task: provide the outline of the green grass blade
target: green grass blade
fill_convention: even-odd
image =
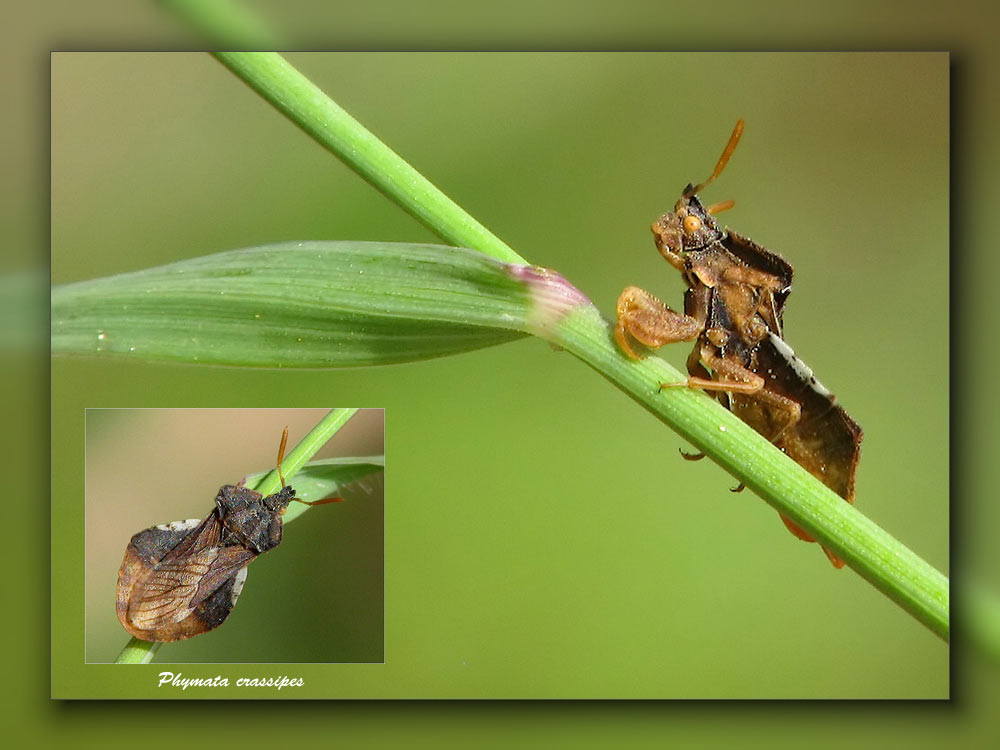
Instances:
[[[128,274],[55,287],[52,297],[52,351],[56,354],[119,355],[133,358],[261,367],[340,367],[406,362],[472,350],[513,340],[529,329],[535,312],[529,290],[503,264],[475,252],[431,245],[352,242],[297,242],[231,251]]]

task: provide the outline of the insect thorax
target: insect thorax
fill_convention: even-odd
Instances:
[[[216,498],[217,510],[222,528],[220,546],[241,545],[260,553],[276,547],[282,540],[282,514],[296,492],[289,485],[273,495],[265,497],[258,492],[238,485],[227,485],[221,488]]]

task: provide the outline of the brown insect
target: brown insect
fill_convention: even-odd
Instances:
[[[119,574],[117,590],[117,614],[124,628],[134,637],[148,641],[172,641],[190,638],[218,627],[230,614],[245,583],[249,562],[282,542],[282,516],[292,500],[312,505],[336,502],[341,498],[330,498],[309,502],[294,497],[296,491],[286,484],[281,468],[288,432],[284,429],[276,462],[283,489],[267,497],[240,484],[222,486],[215,499],[216,506],[207,517],[154,526],[134,535],[128,545]]]
[[[687,361],[688,381],[661,386],[684,386],[716,392],[720,402],[848,502],[853,504],[855,476],[863,432],[783,339],[783,310],[791,288],[793,267],[782,257],[717,223],[713,215],[734,205],[732,200],[704,207],[695,195],[721,175],[743,132],[743,120],[739,120],[711,176],[699,185],[688,185],[672,210],[652,224],[656,247],[667,262],[681,272],[688,286],[684,300],[684,314],[678,313],[651,294],[637,287],[626,287],[617,301],[616,341],[624,353],[634,359],[639,358],[630,340],[655,348],[678,341],[696,341]],[[809,543],[816,540],[785,515],[780,516],[792,534]],[[824,547],[831,562],[839,568],[845,563]],[[693,461],[705,455],[684,455]]]

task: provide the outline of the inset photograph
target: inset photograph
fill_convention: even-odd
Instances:
[[[384,409],[112,409],[86,409],[86,660],[90,663],[380,663],[384,661]]]

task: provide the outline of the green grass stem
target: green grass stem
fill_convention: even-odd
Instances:
[[[276,108],[328,150],[449,244],[472,248],[505,262],[525,264],[525,260],[472,217],[391,149],[370,132],[281,56],[275,53],[215,52],[215,57]]]

